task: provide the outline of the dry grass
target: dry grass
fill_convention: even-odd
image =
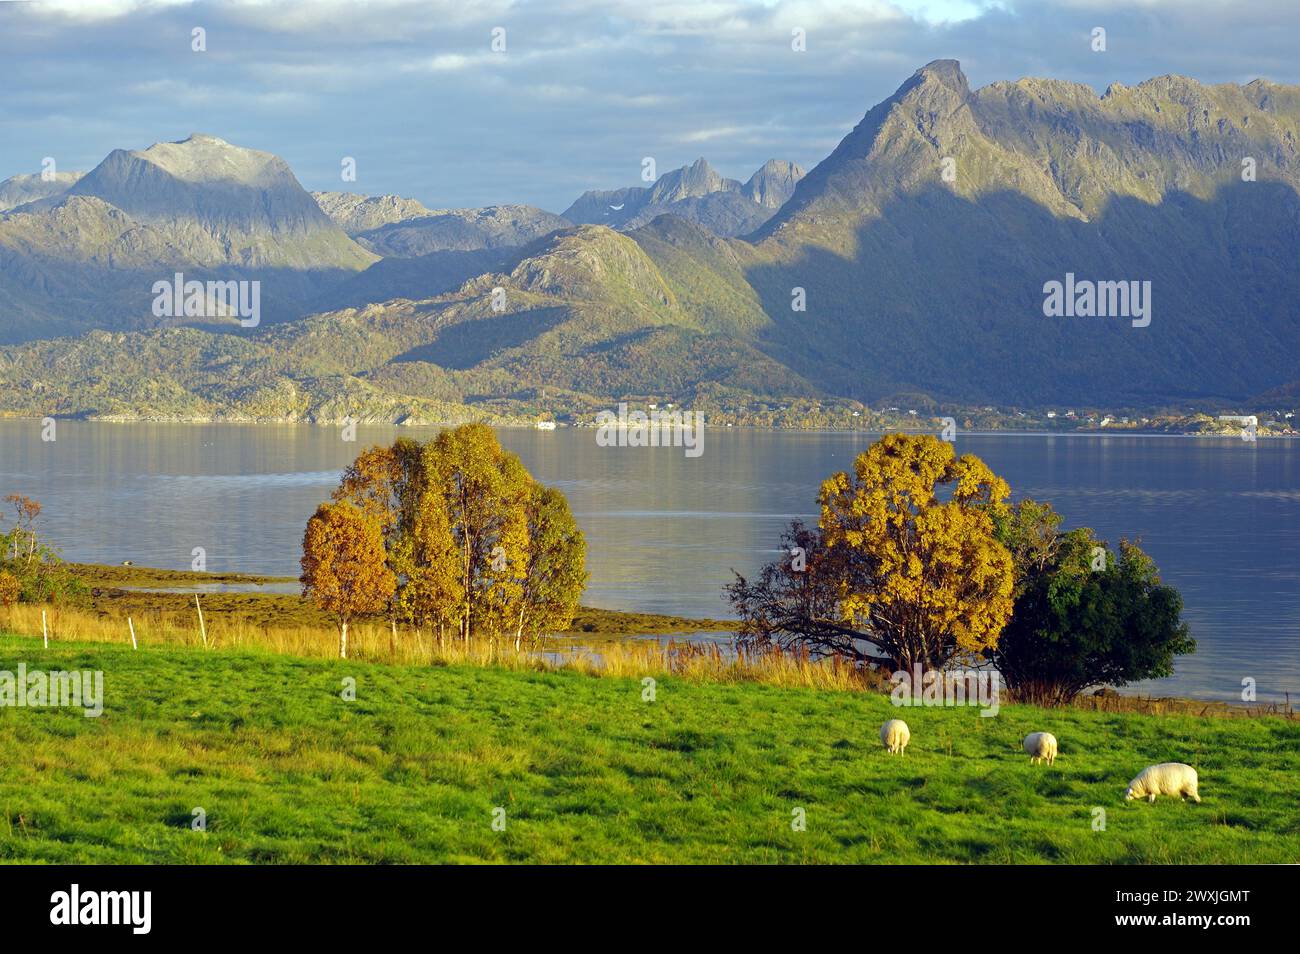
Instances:
[[[813,659],[805,654],[747,651],[724,651],[717,645],[670,640],[604,639],[587,648],[568,636],[547,637],[539,646],[515,652],[512,642],[477,638],[467,644],[451,635],[439,642],[437,634],[379,621],[358,621],[349,626],[349,657],[359,661],[408,665],[443,665],[466,664],[538,671],[567,668],[588,674],[638,678],[672,675],[704,683],[749,683],[839,691],[888,691],[888,684],[881,675],[838,659]],[[276,626],[252,620],[239,612],[212,612],[203,598],[208,649],[257,650],[309,658],[337,658],[339,634],[329,626],[298,624]],[[96,610],[19,603],[0,612],[0,630],[40,638],[42,634],[41,612],[45,610],[51,641],[80,641],[131,644],[127,619]],[[1291,703],[1250,706],[1176,698],[1121,695],[1080,695],[1070,706],[1083,711],[1232,718],[1278,716],[1293,720],[1298,717]],[[152,608],[131,617],[140,645],[204,646],[192,601],[186,610]]]
[[[1285,702],[1254,705],[1238,705],[1220,701],[1208,701],[1170,697],[1156,697],[1107,693],[1103,695],[1081,695],[1072,702],[1072,707],[1089,711],[1119,713],[1138,713],[1150,715],[1181,715],[1235,717],[1281,716],[1295,720],[1297,716],[1288,693]]]
[[[512,642],[477,638],[468,643],[450,635],[440,641],[436,634],[404,626],[362,621],[349,625],[349,658],[361,661],[397,664],[468,664],[530,670],[568,668],[589,674],[642,678],[646,676],[677,676],[701,682],[729,683],[754,682],[777,686],[849,691],[883,688],[878,676],[837,659],[815,661],[806,655],[747,652],[723,652],[719,646],[677,641],[629,640],[601,642],[598,649],[577,648],[570,637],[550,637],[532,650],[515,651]],[[309,658],[335,658],[338,653],[338,633],[332,629],[302,625],[286,626],[259,625],[239,616],[224,616],[205,609],[206,643],[208,649],[260,650]],[[43,610],[52,642],[83,641],[131,645],[127,619],[75,608],[19,604],[0,611],[4,631],[41,638]],[[154,610],[131,618],[140,645],[204,646],[204,638],[193,606],[188,612]]]

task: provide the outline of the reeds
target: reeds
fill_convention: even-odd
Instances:
[[[487,665],[524,670],[572,669],[586,674],[637,678],[671,676],[713,683],[755,682],[778,686],[853,691],[882,688],[878,675],[839,659],[814,659],[806,654],[741,650],[677,640],[625,639],[602,641],[597,649],[578,645],[572,637],[551,637],[530,648],[515,652],[512,639],[473,638],[468,644],[456,636],[376,621],[363,621],[349,625],[349,659],[402,665]],[[338,654],[338,633],[332,629],[306,626],[268,626],[204,611],[209,650],[257,650],[314,658],[335,658]],[[132,644],[128,620],[75,608],[18,604],[0,612],[4,630],[20,635],[41,636],[41,608],[47,611],[52,645],[62,640]],[[172,611],[133,612],[135,635],[140,646],[173,645],[204,648],[197,613]]]

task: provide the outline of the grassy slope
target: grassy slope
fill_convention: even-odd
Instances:
[[[891,758],[878,746],[877,727],[898,712],[881,696],[660,680],[656,702],[645,703],[637,680],[466,667],[402,668],[230,652],[67,646],[44,651],[31,640],[0,638],[0,665],[104,669],[107,711],[96,721],[75,710],[0,709],[0,742],[9,755],[0,766],[0,858],[60,862],[425,862],[440,861],[643,862],[1293,862],[1300,858],[1300,814],[1293,792],[1300,761],[1300,726],[1280,719],[1236,720],[1136,716],[1005,707],[997,718],[980,719],[976,710],[915,709],[903,714],[913,729],[909,755]],[[1124,785],[1145,764],[1185,759],[1200,770],[1203,803],[1122,804]],[[1025,732],[1046,727],[1061,739],[1061,755],[1054,768],[1031,766],[1018,748]],[[207,810],[207,833],[189,830],[192,808]],[[340,700],[340,680],[356,677],[357,701]],[[492,831],[491,812],[498,805],[508,811],[506,831]],[[1092,806],[1107,810],[1107,831],[1091,831]],[[807,832],[790,830],[794,807],[807,809]]]

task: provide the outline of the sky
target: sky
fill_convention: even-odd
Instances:
[[[810,170],[876,104],[931,59],[958,58],[972,86],[1033,75],[1081,82],[1096,89],[1176,72],[1205,82],[1300,81],[1294,42],[1300,31],[1298,0],[581,0],[224,0],[0,0],[0,176],[40,171],[43,158],[54,157],[59,171],[89,170],[114,148],[138,149],[202,132],[284,157],[307,189],[404,194],[436,209],[525,202],[560,213],[586,189],[639,185],[643,159],[651,156],[660,174],[704,156],[722,174],[743,180],[769,158],[790,159]],[[343,159],[356,162],[356,182],[342,181]],[[1106,51],[1092,49],[1095,27],[1106,30]],[[203,29],[206,49],[195,51],[193,30]]]

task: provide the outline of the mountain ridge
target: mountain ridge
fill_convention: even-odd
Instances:
[[[587,191],[562,213],[564,218],[579,224],[600,224],[621,229],[636,229],[663,214],[675,214],[701,225],[723,237],[739,236],[752,231],[768,219],[785,200],[804,173],[795,163],[779,160],[767,160],[745,183],[722,176],[702,157],[690,164],[664,173],[649,186]]]
[[[287,324],[251,330],[135,330],[122,339],[98,337],[106,365],[161,353],[159,341],[184,342],[186,360],[241,370],[216,377],[198,367],[137,365],[174,407],[229,415],[254,406],[318,419],[354,399],[381,414],[425,400],[493,415],[536,406],[538,393],[575,414],[635,396],[698,401],[712,408],[771,406],[791,401],[872,403],[899,394],[917,395],[918,404],[1153,407],[1175,402],[1221,403],[1292,394],[1300,377],[1300,268],[1300,89],[1266,82],[1208,85],[1174,75],[1096,92],[1082,84],[1022,77],[972,89],[955,59],[922,66],[876,106],[806,175],[793,164],[768,161],[744,183],[721,176],[703,160],[660,176],[652,186],[584,194],[562,217],[544,218],[519,207],[434,211],[408,199],[301,194],[315,207],[266,234],[292,239],[319,216],[348,243],[340,222],[390,254],[368,261],[320,284]],[[70,302],[88,308],[125,276],[137,282],[168,257],[204,268],[209,248],[175,225],[175,210],[205,199],[207,190],[136,218],[92,192],[112,195],[119,158],[90,183],[0,214],[0,310],[49,334],[41,310],[56,279]],[[103,391],[104,374],[41,380],[52,346],[38,342],[13,349],[0,368],[8,387],[0,411],[34,410],[31,394],[61,395],[60,412],[121,414],[128,404]],[[1091,283],[1150,282],[1151,322],[1137,328],[1127,315],[1068,319],[1045,314],[1045,288],[1069,275]],[[287,188],[285,172],[269,160],[243,158],[229,178],[238,188]],[[191,170],[166,152],[169,182],[183,182]],[[304,273],[288,268],[271,275],[295,292]],[[83,271],[70,277],[58,271],[80,260]]]

